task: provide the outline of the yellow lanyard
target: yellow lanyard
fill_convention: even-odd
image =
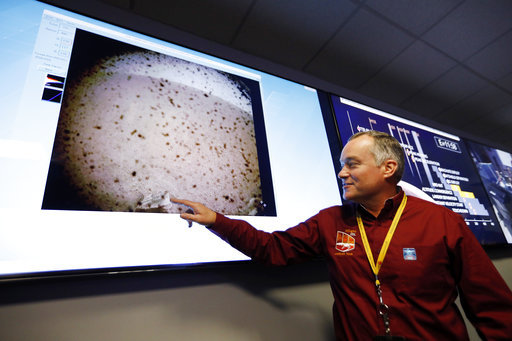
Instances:
[[[380,286],[380,282],[378,278],[378,274],[384,260],[388,248],[401,216],[407,202],[407,198],[405,194],[404,195],[402,201],[395,215],[389,230],[384,241],[378,257],[377,264],[375,264],[372,252],[367,238],[362,220],[358,211],[356,217],[360,233],[363,243],[367,257],[374,274],[376,278],[376,285]]]

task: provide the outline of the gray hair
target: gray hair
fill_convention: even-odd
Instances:
[[[351,136],[348,141],[355,139],[361,136],[368,136],[373,138],[373,144],[370,151],[374,156],[376,164],[380,166],[385,161],[390,159],[397,162],[397,168],[393,177],[397,183],[400,181],[403,175],[405,166],[405,157],[403,149],[398,140],[386,133],[373,130],[365,131],[359,132]]]

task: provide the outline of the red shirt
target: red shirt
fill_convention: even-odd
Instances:
[[[412,340],[469,340],[462,316],[454,302],[458,291],[466,314],[481,336],[489,340],[512,340],[512,293],[460,215],[438,205],[413,197],[408,197],[407,204],[398,225],[379,273],[383,299],[390,309],[391,333]],[[373,255],[376,259],[395,213],[403,196],[402,192],[388,200],[376,219],[359,205],[351,204],[327,208],[304,222],[287,230],[270,233],[257,230],[244,221],[229,219],[218,213],[216,223],[209,228],[236,248],[255,260],[272,265],[283,265],[303,261],[322,254],[327,260],[334,300],[333,317],[337,340],[371,340],[376,335],[384,335],[383,321],[377,314],[378,300],[375,287],[375,278],[372,272],[360,237],[355,215],[356,210],[360,210]]]

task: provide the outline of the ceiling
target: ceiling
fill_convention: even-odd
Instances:
[[[365,0],[164,0],[101,0],[103,2],[248,54],[294,69],[407,111],[445,126],[468,133],[512,152],[512,0]]]

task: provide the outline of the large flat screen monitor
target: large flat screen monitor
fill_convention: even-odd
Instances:
[[[406,157],[406,165],[403,178],[399,185],[408,193],[444,206],[463,216],[466,222],[481,243],[485,245],[507,243],[503,232],[464,143],[459,137],[344,98],[332,96],[332,103],[340,138],[342,144],[346,143],[350,136],[360,131],[372,130],[383,131],[395,137],[403,146]]]
[[[476,166],[481,179],[491,201],[495,213],[508,243],[512,245],[512,154],[503,150],[492,147],[472,141],[466,140],[469,151]]]
[[[341,203],[318,94],[315,89],[260,71],[39,2],[27,0],[7,0],[0,5],[0,60],[2,113],[0,122],[0,278],[24,277],[69,271],[95,271],[192,265],[247,260],[246,256],[233,249],[206,229],[195,225],[190,228],[178,216],[185,208],[170,202],[172,196],[201,202],[226,215],[244,219],[265,231],[280,230],[296,224],[325,207]]]

